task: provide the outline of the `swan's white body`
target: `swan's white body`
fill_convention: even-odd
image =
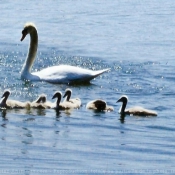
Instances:
[[[22,69],[21,74],[21,78],[25,80],[40,81],[45,81],[53,83],[70,83],[77,82],[81,83],[84,82],[88,82],[94,78],[105,72],[109,70],[110,69],[98,70],[96,71],[85,69],[78,67],[67,65],[62,65],[49,67],[44,69],[40,71],[31,73],[32,66],[34,62],[36,56],[38,44],[38,36],[37,31],[35,25],[31,23],[27,23],[24,28],[22,32],[22,36],[21,41],[24,39],[27,34],[30,34],[30,45],[28,55]]]
[[[130,115],[145,116],[157,116],[157,113],[155,111],[143,108],[144,107],[136,106],[131,108],[125,109],[128,101],[128,97],[126,95],[122,95],[124,96],[121,96],[119,100],[116,102],[122,102],[122,105],[119,110],[119,113],[123,115],[124,114]]]
[[[97,100],[93,100],[87,103],[86,108],[89,109],[101,111],[109,111],[107,112],[112,111],[115,109],[111,106],[108,106],[106,102],[105,101],[100,99],[95,99]]]

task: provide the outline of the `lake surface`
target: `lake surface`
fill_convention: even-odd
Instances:
[[[174,73],[175,65],[175,1],[137,0],[133,1],[125,0],[112,1],[96,0],[83,1],[79,0],[75,1],[70,0],[66,1],[24,1],[20,0],[15,2],[9,1],[1,2],[0,38],[0,94],[6,89],[12,90],[10,98],[22,101],[35,100],[40,93],[45,93],[51,102],[54,91],[59,90],[63,92],[69,87],[73,90],[72,96],[82,98],[82,107],[78,110],[56,112],[52,109],[42,110],[13,110],[1,111],[0,130],[0,174],[23,174],[27,175],[40,174],[146,174],[174,174],[175,150],[175,77]],[[39,36],[39,45],[37,57],[33,67],[33,71],[39,70],[45,67],[62,64],[72,65],[97,70],[110,67],[110,71],[91,81],[90,85],[71,85],[52,84],[44,82],[25,82],[20,79],[20,72],[28,50],[29,36],[20,43],[21,32],[25,23],[31,21],[37,25]],[[128,95],[129,99],[128,107],[137,105],[157,111],[158,117],[141,117],[127,116],[121,120],[118,111],[121,104],[115,103],[122,94]],[[85,109],[86,103],[97,98],[102,98],[115,108],[114,112],[96,112]]]

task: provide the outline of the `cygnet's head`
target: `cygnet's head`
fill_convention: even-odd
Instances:
[[[47,96],[45,94],[41,94],[37,100],[36,103],[45,103],[47,99]]]
[[[7,99],[10,94],[10,91],[8,90],[6,90],[3,94],[1,98],[6,97]]]
[[[56,98],[61,99],[62,93],[60,91],[56,91],[52,98],[52,99]]]
[[[33,30],[36,30],[35,24],[31,23],[26,23],[23,30],[22,29],[22,34],[21,41],[23,41],[27,34],[31,33]]]
[[[63,97],[64,98],[67,96],[71,96],[72,92],[72,90],[68,88],[65,90],[65,93]]]
[[[127,104],[128,98],[126,95],[122,95],[118,100],[117,102],[121,102],[125,104]]]
[[[106,102],[101,100],[96,100],[94,103],[94,104],[98,111],[99,110],[105,110],[106,108]]]

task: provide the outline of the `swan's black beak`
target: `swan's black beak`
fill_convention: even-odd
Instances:
[[[22,41],[23,41],[26,36],[28,33],[26,29],[25,28],[22,32],[21,42]]]
[[[22,41],[23,41],[26,35],[22,35],[21,40]]]
[[[121,102],[121,99],[120,99],[115,103]]]
[[[67,95],[67,92],[66,92],[63,97],[64,99]]]
[[[54,96],[51,98],[53,99],[57,97],[57,95],[55,93]]]

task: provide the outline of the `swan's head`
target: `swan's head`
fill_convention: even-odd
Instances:
[[[7,99],[10,94],[10,91],[8,90],[6,90],[3,94],[1,98],[4,98],[5,96]]]
[[[45,94],[41,94],[36,101],[36,103],[45,103],[47,99],[47,96]]]
[[[122,95],[118,100],[117,102],[121,102],[125,104],[127,104],[128,98],[126,95]]]
[[[72,90],[68,88],[65,90],[65,93],[63,97],[64,99],[67,95],[68,96],[70,97],[72,93]]]
[[[52,98],[52,99],[56,98],[61,99],[62,93],[60,91],[56,91]]]
[[[33,30],[36,30],[36,28],[35,24],[31,23],[26,23],[23,30],[22,29],[22,34],[21,41],[23,41],[27,34],[31,33]]]

